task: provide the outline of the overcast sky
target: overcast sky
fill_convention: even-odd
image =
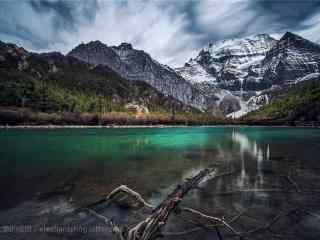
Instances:
[[[196,55],[198,50],[209,42],[227,38],[243,37],[261,33],[267,33],[279,36],[287,31],[292,31],[316,42],[320,42],[320,0],[202,0],[69,0],[65,1],[59,0],[0,0],[0,40],[7,42],[12,42],[22,46],[29,50],[40,52],[47,51],[59,51],[66,53],[81,42],[88,42],[94,40],[99,40],[109,45],[117,45],[123,42],[131,42],[135,48],[144,50],[161,63],[173,66],[179,66]]]

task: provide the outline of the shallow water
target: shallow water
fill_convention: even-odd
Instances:
[[[320,212],[320,204],[317,192],[320,187],[320,129],[312,128],[230,127],[191,127],[189,128],[141,128],[119,129],[59,129],[0,130],[0,174],[1,198],[0,225],[9,224],[4,216],[15,215],[15,211],[36,198],[41,193],[49,191],[62,184],[72,184],[72,188],[61,195],[75,206],[80,206],[96,200],[121,184],[125,184],[139,192],[153,204],[159,203],[173,187],[187,177],[206,167],[217,167],[218,174],[230,172],[230,175],[209,181],[201,185],[201,188],[191,192],[182,204],[219,216],[233,217],[242,211],[246,212],[234,225],[240,231],[250,230],[273,218],[280,212],[297,206],[317,214]],[[283,226],[290,224],[290,230],[281,228],[279,232],[286,232],[285,239],[320,239],[320,223],[315,216],[300,213],[280,220],[278,227],[283,220]],[[215,235],[204,231],[193,235],[166,238],[170,239],[214,239]],[[166,227],[165,231],[184,230],[187,224],[179,221],[173,216],[170,224]],[[266,234],[272,234],[264,231],[255,235],[253,239],[265,239]],[[119,221],[129,221],[124,215],[117,212],[114,217]],[[38,203],[34,202],[32,206],[36,207]],[[222,234],[229,235],[223,229]],[[11,224],[16,221],[13,216]],[[27,222],[33,219],[30,215]],[[278,233],[278,228],[272,230]],[[267,191],[255,191],[261,189]]]

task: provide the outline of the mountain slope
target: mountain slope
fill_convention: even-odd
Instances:
[[[28,107],[35,110],[45,111],[94,112],[103,110],[106,111],[112,111],[125,110],[124,108],[127,103],[135,103],[145,106],[151,111],[170,111],[173,109],[176,111],[195,111],[192,108],[172,98],[169,98],[160,93],[154,88],[141,81],[129,81],[123,78],[109,67],[93,66],[70,56],[65,56],[59,53],[37,54],[28,52],[24,49],[20,48],[13,44],[7,44],[0,41],[0,106],[17,106]]]
[[[199,54],[195,59],[191,59],[184,67],[176,69],[181,75],[191,82],[196,83],[200,83],[207,82],[224,89],[233,90],[238,90],[243,89],[245,90],[253,88],[252,83],[247,78],[255,74],[253,66],[257,65],[262,61],[266,54],[277,41],[266,34],[260,34],[250,38],[226,40],[208,44],[208,46],[201,50]],[[261,82],[260,85],[255,86],[255,88],[264,88],[264,86]]]
[[[311,73],[315,73],[320,72],[320,45],[316,44],[290,32],[287,32],[270,50],[266,55],[265,59],[261,62],[261,67],[264,73],[263,75],[263,79],[270,82],[270,86],[275,84],[282,85],[290,84],[297,79],[305,76]]]
[[[265,34],[261,34],[250,38],[225,40],[212,44],[201,50],[198,56],[194,59],[192,59],[182,67],[176,69],[179,74],[185,78],[196,87],[208,95],[215,96],[218,100],[218,104],[224,101],[226,95],[229,99],[233,97],[233,108],[225,108],[223,112],[228,116],[233,117],[239,117],[264,105],[270,103],[273,99],[277,98],[277,89],[286,88],[299,82],[307,80],[312,74],[318,74],[320,71],[320,46],[297,35],[288,32],[278,41]],[[221,104],[218,107],[223,110],[224,106]]]
[[[283,90],[279,93],[280,96],[270,104],[265,106],[258,110],[250,113],[244,117],[245,120],[250,121],[258,121],[262,122],[267,121],[281,121],[285,122],[294,121],[320,121],[320,75],[307,81],[301,82],[291,88]]]
[[[124,43],[118,46],[109,47],[99,41],[96,41],[85,44],[81,44],[72,50],[68,55],[92,64],[107,66],[117,72],[123,77],[132,81],[141,80],[151,85],[166,96],[171,96],[186,104],[197,108],[203,111],[207,110],[210,104],[210,100],[197,89],[179,75],[172,69],[167,66],[160,64],[143,51],[133,49],[131,45],[132,44]]]

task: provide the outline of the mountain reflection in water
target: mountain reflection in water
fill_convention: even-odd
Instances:
[[[39,130],[0,130],[0,168],[1,196],[0,225],[27,223],[34,225],[60,223],[66,222],[87,225],[97,224],[97,220],[85,213],[78,214],[72,213],[72,209],[94,202],[121,184],[127,185],[138,192],[151,203],[157,204],[178,184],[187,177],[206,167],[213,167],[217,169],[216,175],[227,174],[222,176],[208,180],[187,195],[181,204],[197,209],[214,216],[225,217],[228,221],[241,213],[240,217],[233,224],[234,228],[243,232],[251,230],[269,222],[280,213],[284,214],[292,208],[305,209],[282,218],[268,230],[257,232],[252,239],[262,239],[271,238],[276,234],[286,239],[320,239],[319,220],[306,212],[318,214],[320,210],[319,202],[320,176],[318,157],[320,153],[320,129],[304,128],[283,128],[241,127],[237,128],[219,127],[209,128],[199,127],[190,128],[80,129]],[[132,212],[122,209],[101,207],[99,212],[124,224],[131,225],[139,219],[146,217],[146,212]],[[164,230],[168,232],[181,231],[195,226],[185,222],[180,216],[173,215]],[[216,239],[215,232],[203,230],[182,238],[166,237],[164,239]],[[41,193],[51,191],[61,185],[68,189],[62,194],[53,196],[39,202],[36,197]],[[80,235],[77,239],[113,239],[109,232],[98,235]],[[225,229],[220,229],[225,239],[231,239],[230,233]],[[11,235],[4,239],[19,239],[19,235]],[[29,239],[40,239],[40,235],[32,234]],[[62,236],[58,234],[49,239],[58,239]],[[42,233],[41,239],[47,239]]]
[[[262,145],[260,147],[256,140],[250,140],[249,137],[242,133],[238,132],[235,129],[232,134],[232,140],[239,145],[240,151],[239,149],[241,161],[241,172],[240,177],[238,183],[238,187],[243,187],[245,182],[247,178],[246,168],[246,164],[245,155],[248,154],[253,158],[256,159],[257,165],[257,178],[255,187],[259,187],[259,185],[262,185],[264,180],[263,178],[263,174],[262,170],[264,162],[269,161],[270,159],[270,144],[266,144],[268,145],[266,147]]]

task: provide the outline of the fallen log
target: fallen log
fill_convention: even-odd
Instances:
[[[213,170],[208,169],[204,169],[197,174],[193,177],[186,180],[182,185],[178,185],[173,191],[172,193],[168,195],[166,199],[159,204],[153,211],[151,215],[146,219],[139,223],[134,227],[127,231],[127,233],[123,233],[120,239],[133,240],[153,240],[161,236],[161,229],[166,223],[171,213],[175,211],[183,197],[191,190],[204,180]]]

